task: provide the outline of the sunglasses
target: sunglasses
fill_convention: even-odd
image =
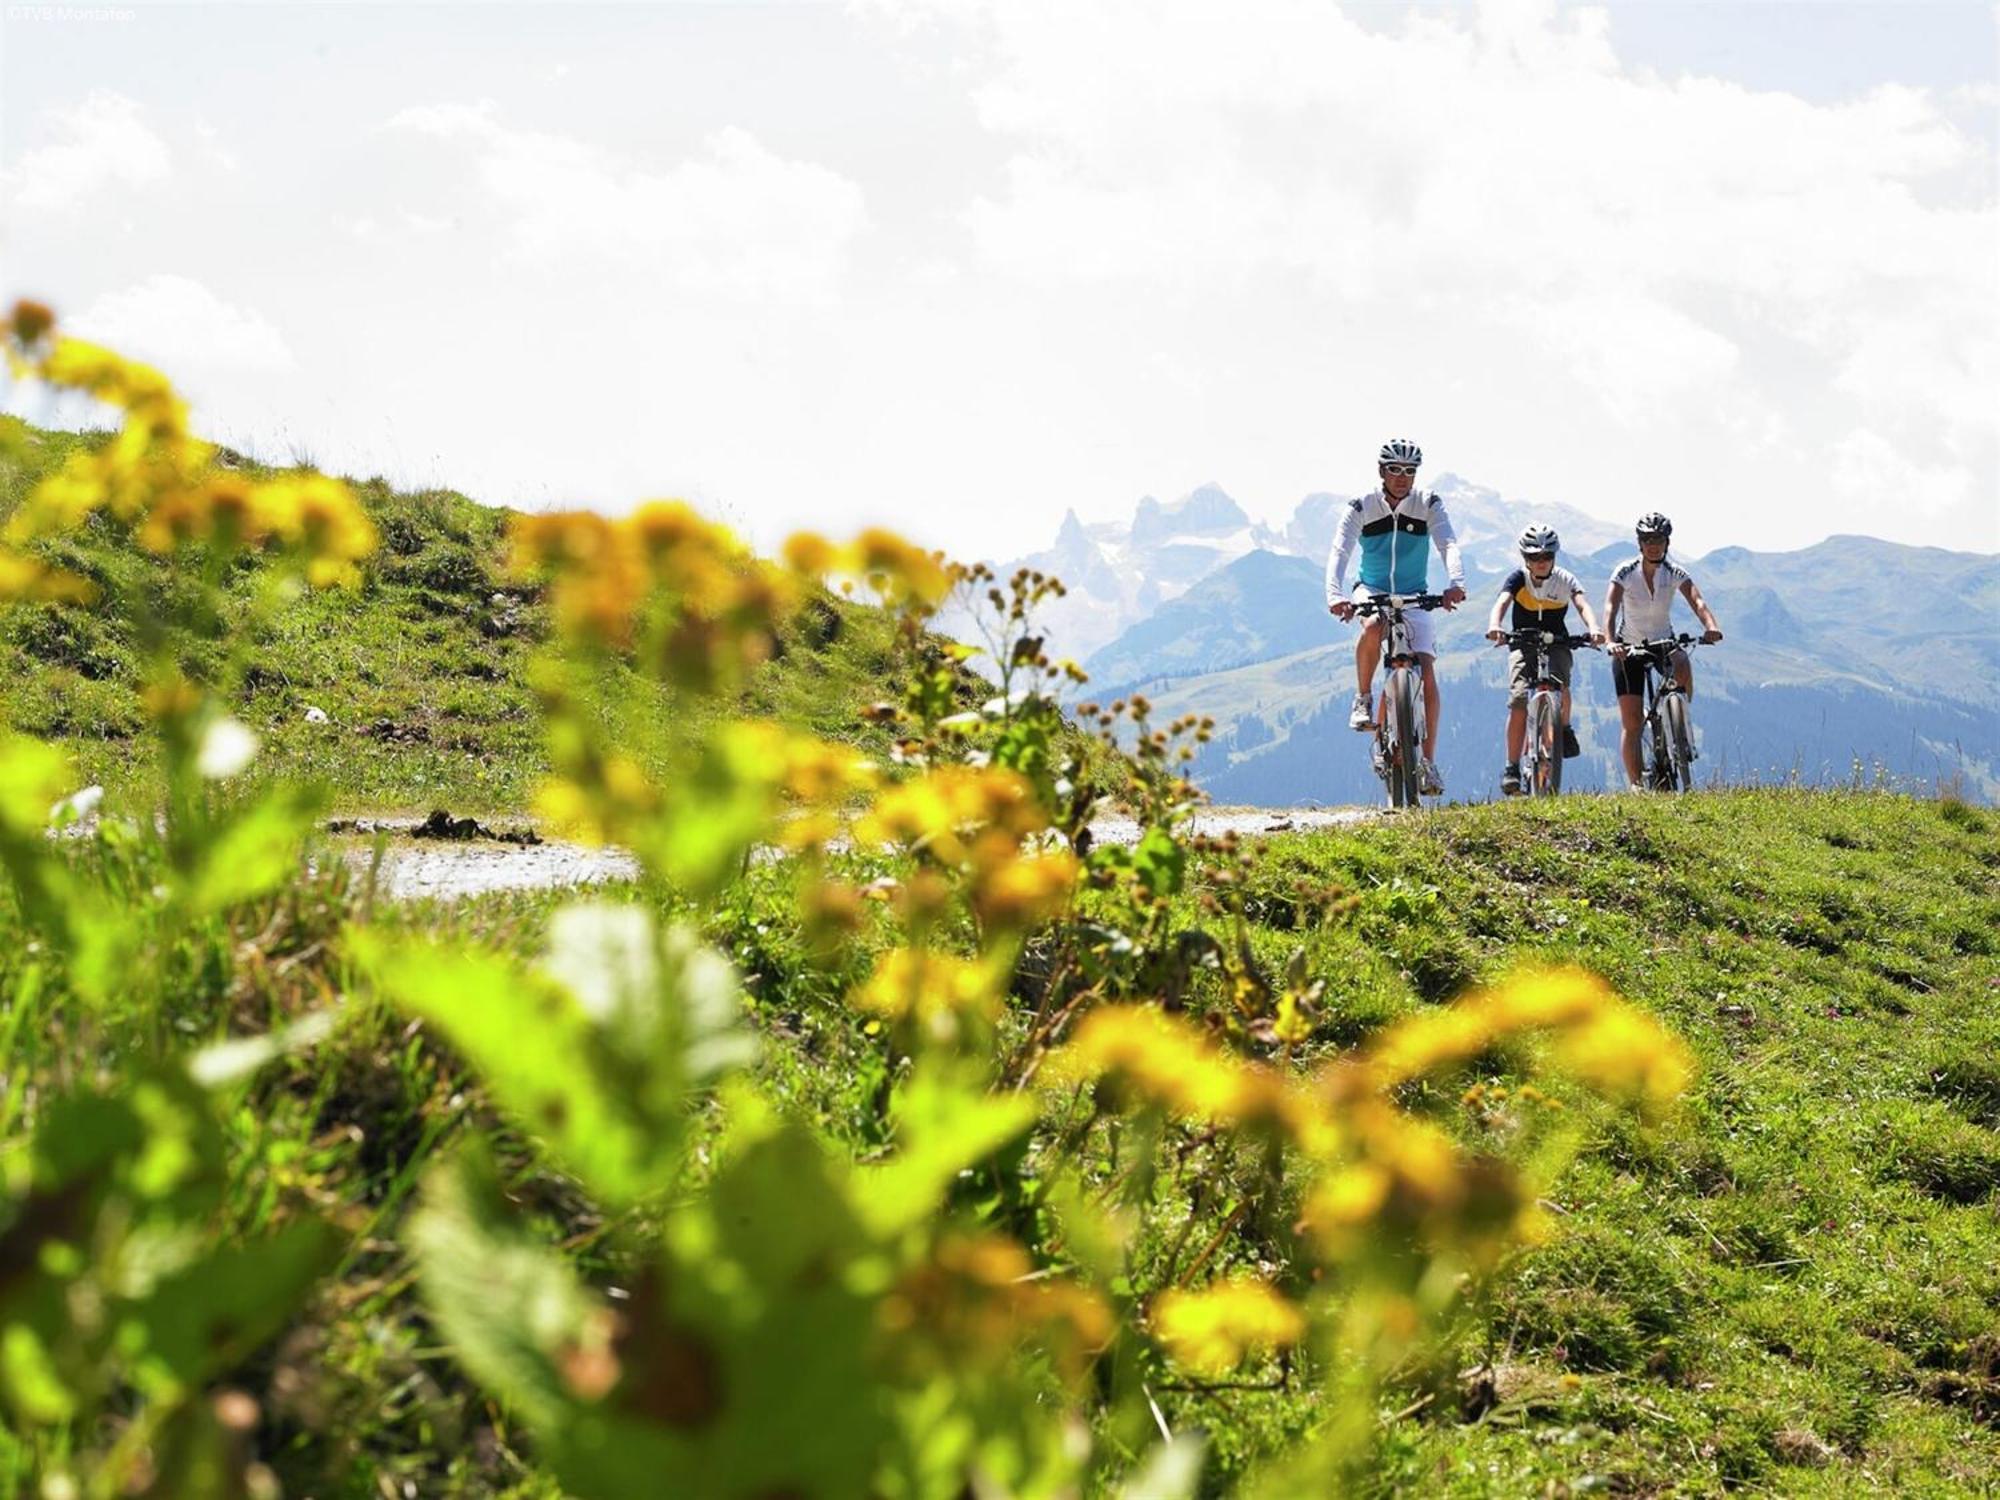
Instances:
[[[1555,556],[1554,552],[1526,552],[1522,554],[1525,561],[1532,563],[1541,562],[1552,562]]]
[[[1417,466],[1413,464],[1392,464],[1382,464],[1382,470],[1386,475],[1399,476],[1414,476],[1417,471]]]

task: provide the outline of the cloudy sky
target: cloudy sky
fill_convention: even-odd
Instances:
[[[1843,530],[1990,551],[2000,537],[2000,9],[1976,3],[1340,4],[1310,0],[862,0],[862,4],[8,6],[0,43],[0,288],[54,302],[72,329],[158,361],[184,384],[208,435],[254,452],[534,507],[690,495],[767,542],[793,527],[885,522],[957,552],[1008,555],[1047,543],[1066,507],[1098,520],[1215,479],[1260,517],[1280,520],[1307,491],[1365,489],[1385,436],[1419,439],[1435,471],[1616,519],[1664,508],[1692,553],[1731,543],[1782,550]],[[82,417],[15,390],[12,408],[54,423]]]

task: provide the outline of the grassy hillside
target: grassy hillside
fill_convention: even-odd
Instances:
[[[1657,1128],[1597,1114],[1575,1162],[1547,1191],[1549,1242],[1515,1255],[1433,1354],[1394,1375],[1380,1400],[1380,1494],[1982,1494],[2000,1464],[2000,1020],[1995,1015],[2000,818],[1975,808],[1874,794],[1762,792],[1490,806],[1269,841],[1242,874],[1255,959],[1276,974],[1297,950],[1325,989],[1301,1060],[1327,1057],[1526,959],[1578,962],[1602,973],[1690,1042],[1701,1068],[1684,1110]],[[234,1215],[251,1224],[301,1196],[356,1230],[358,1247],[269,1353],[234,1378],[263,1403],[255,1443],[288,1493],[359,1497],[389,1492],[554,1497],[529,1440],[448,1360],[416,1295],[404,1230],[418,1179],[472,1129],[499,1129],[463,1063],[432,1035],[368,1007],[326,1042],[266,1071],[229,1113]],[[764,865],[704,920],[707,934],[747,977],[761,1088],[848,1155],[877,1156],[893,1049],[848,999],[884,937],[871,927],[830,958],[798,925],[791,871]],[[183,997],[161,1018],[189,1043],[299,1013],[353,980],[333,938],[357,894],[337,872],[245,912],[211,952],[187,951]],[[1154,1390],[1164,1423],[1209,1436],[1204,1494],[1225,1495],[1320,1422],[1323,1394],[1303,1368],[1270,1362],[1229,1381],[1179,1380]],[[593,1282],[623,1282],[642,1223],[603,1216],[515,1132],[498,1130],[510,1196]],[[1514,1098],[1528,1058],[1510,1051],[1414,1089],[1404,1101],[1473,1144],[1507,1136],[1527,1108]],[[560,897],[503,897],[377,919],[524,955],[538,948]],[[1185,1220],[1211,1274],[1286,1275],[1275,1246],[1226,1209],[1223,1195],[1165,1207],[1164,1224]],[[13,1097],[64,1066],[60,1030],[25,1000],[13,1008]],[[0,914],[0,992],[20,995],[27,949]],[[897,861],[848,855],[837,863],[856,882],[908,871]],[[1219,981],[1197,974],[1189,1012],[1227,1009]],[[218,1002],[201,975],[232,961],[245,976]],[[1114,1433],[1100,1435],[1107,1475],[1131,1466]],[[1134,1267],[1182,1255],[1180,1246],[1139,1244]],[[1195,922],[1209,884],[1188,893],[1180,921]],[[0,1440],[0,1479],[23,1472]]]
[[[0,1323],[0,1494],[99,1493],[519,1496],[679,1493],[916,1494],[1117,1492],[1168,1432],[1206,1435],[1199,1477],[1171,1495],[1327,1492],[1337,1474],[1379,1493],[1978,1493],[2000,1469],[2000,1022],[2000,818],[1958,801],[1798,789],[1463,807],[1239,848],[1172,834],[1174,728],[1149,733],[1126,776],[1146,837],[1076,856],[1041,837],[1083,819],[1044,710],[947,715],[974,685],[939,669],[916,695],[944,762],[879,790],[847,838],[832,810],[863,788],[852,757],[721,719],[748,710],[848,738],[891,661],[886,624],[822,598],[783,622],[784,651],[750,686],[700,705],[627,682],[584,710],[685,721],[703,756],[644,775],[566,762],[572,792],[647,859],[645,882],[625,890],[394,908],[320,847],[308,798],[176,776],[164,818],[114,807],[83,837],[45,836],[61,758],[30,740],[0,742],[0,1029]],[[197,670],[243,664],[240,710],[267,732],[266,774],[319,773],[349,799],[512,806],[539,764],[525,674],[544,605],[497,576],[499,518],[453,496],[395,496],[368,494],[387,545],[356,593],[295,600],[253,625],[254,569],[238,569],[218,605],[239,639]],[[133,620],[209,607],[202,585],[84,531],[58,548],[135,611],[12,610],[9,713],[144,789]],[[1602,975],[1637,1012],[1588,977],[1508,978],[1555,962]]]
[[[233,572],[225,611],[248,650],[237,710],[264,740],[259,775],[321,778],[343,805],[360,808],[448,806],[473,812],[521,808],[545,765],[527,669],[550,624],[539,590],[511,581],[505,571],[506,512],[444,489],[399,493],[377,478],[355,486],[383,537],[358,589],[303,594],[254,631],[243,624],[258,574],[248,561]],[[103,608],[19,604],[0,612],[0,717],[20,731],[67,742],[87,779],[120,785],[148,775],[138,691],[139,649],[127,620]],[[867,737],[856,708],[890,692],[891,627],[883,615],[823,595],[799,612],[782,635],[782,653],[750,683],[739,707],[843,739]],[[170,604],[174,589],[156,560],[109,539],[109,528],[95,520],[49,553],[72,571],[131,590],[156,585]],[[23,440],[16,462],[0,461],[0,520],[68,453],[101,437],[41,431],[15,424]],[[661,719],[693,711],[655,688],[648,701]],[[330,722],[306,722],[315,706]]]
[[[2000,836],[2000,819],[1961,804],[1862,794],[1770,792],[1498,806],[1270,843],[1255,878],[1271,899],[1255,943],[1273,964],[1298,943],[1330,986],[1325,1033],[1346,1040],[1524,958],[1582,961],[1666,1020],[1697,1050],[1702,1073],[1682,1117],[1654,1135],[1620,1127],[1595,1139],[1551,1197],[1554,1241],[1517,1259],[1434,1377],[1438,1399],[1390,1427],[1385,1487],[1413,1494],[1712,1492],[1741,1483],[1779,1493],[1982,1493],[2000,1471],[2000,1085]],[[1214,1424],[1229,1445],[1310,1419],[1275,1394],[1185,1398],[1173,1420]],[[1343,885],[1362,898],[1352,920],[1301,929],[1286,883]],[[1506,1128],[1508,1104],[1468,1108],[1444,1089],[1430,1102],[1469,1129]],[[1506,1074],[1467,1071],[1465,1088]]]

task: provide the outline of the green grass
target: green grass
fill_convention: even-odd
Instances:
[[[1963,805],[1873,795],[1747,792],[1680,799],[1588,799],[1470,809],[1356,831],[1274,839],[1260,859],[1260,880],[1344,884],[1361,897],[1354,920],[1309,931],[1258,926],[1252,939],[1274,965],[1299,942],[1329,986],[1325,1036],[1340,1041],[1521,961],[1583,962],[1670,1023],[1698,1052],[1701,1075],[1680,1117],[1657,1131],[1607,1126],[1551,1194],[1554,1241],[1515,1260],[1445,1363],[1491,1370],[1390,1429],[1384,1487],[1409,1493],[1531,1494],[1590,1481],[1624,1492],[1981,1493],[2000,1473],[2000,1131],[2000,966],[1995,960],[2000,820]],[[1222,1404],[1194,1399],[1169,1415],[1183,1424],[1229,1422]]]
[[[2000,1474],[2000,816],[1964,804],[1859,792],[1736,792],[1462,808],[1261,843],[1238,875],[1249,950],[1267,976],[1283,973],[1295,950],[1323,988],[1305,1061],[1317,1061],[1526,962],[1585,964],[1688,1040],[1701,1070],[1681,1113],[1656,1128],[1570,1100],[1584,1135],[1576,1161],[1545,1189],[1552,1234],[1468,1300],[1438,1349],[1393,1376],[1383,1394],[1377,1489],[1402,1494],[1978,1494]],[[346,1257],[284,1334],[228,1378],[258,1401],[254,1446],[290,1494],[556,1496],[523,1434],[462,1373],[417,1299],[403,1229],[419,1177],[472,1132],[493,1138],[512,1202],[599,1285],[625,1287],[655,1225],[608,1219],[491,1110],[457,1058],[421,1025],[371,999],[342,954],[342,932],[368,901],[356,877],[324,859],[319,874],[173,934],[100,1014],[83,1018],[24,934],[11,898],[0,899],[6,1135],[14,1140],[54,1092],[132,1070],[153,1052],[261,1032],[355,994],[333,1037],[270,1066],[226,1099],[229,1229],[247,1234],[309,1209],[347,1234]],[[360,591],[298,599],[253,641],[239,711],[265,734],[264,774],[317,776],[347,805],[516,810],[543,762],[524,670],[546,626],[539,599],[498,576],[501,515],[444,492],[405,496],[363,486],[387,542]],[[760,864],[699,920],[740,971],[764,1046],[761,1090],[855,1159],[881,1155],[894,1060],[844,998],[891,936],[879,909],[854,939],[815,949],[797,922],[797,868]],[[90,610],[12,609],[0,625],[10,722],[67,741],[89,774],[142,795],[148,788],[133,641]],[[885,695],[891,641],[879,616],[820,599],[790,624],[783,653],[732,706],[856,739],[855,705]],[[1315,1428],[1326,1410],[1304,1359],[1219,1390],[1181,1381],[1156,1392],[1164,1421],[1210,1435],[1207,1493],[1224,1494]],[[1193,1171],[1219,1193],[1164,1204],[1133,1263],[1286,1276],[1283,1224],[1218,1212],[1232,1185]],[[377,926],[531,953],[565,894],[376,909]],[[1476,1118],[1460,1100],[1469,1085],[1536,1077],[1531,1050],[1508,1049],[1407,1091],[1403,1102],[1472,1141],[1509,1133],[1516,1104]],[[174,588],[147,560],[88,534],[58,549],[71,566],[136,587]],[[79,845],[73,858],[124,861],[116,887],[141,903],[161,855],[132,838]],[[1215,973],[1192,967],[1182,1000],[1197,1015],[1224,1003]],[[1198,923],[1227,863],[1211,860],[1177,916]],[[45,434],[0,501],[76,440]],[[0,1431],[0,1496],[19,1492],[27,1460]],[[1192,1129],[1172,1141],[1177,1168],[1219,1159]],[[856,882],[897,869],[886,859],[845,854],[834,863]],[[687,710],[663,695],[630,710],[658,720]],[[1099,1431],[1107,1474],[1132,1433]],[[1042,972],[1031,950],[1016,988],[1025,1007]],[[307,703],[335,722],[304,726]]]
[[[510,578],[504,569],[507,513],[448,490],[399,492],[377,478],[355,484],[383,539],[358,588],[301,595],[256,629],[246,622],[259,569],[245,562],[232,573],[224,636],[196,664],[217,675],[232,647],[243,653],[236,711],[263,739],[256,775],[324,781],[341,810],[425,809],[442,804],[462,813],[514,812],[525,807],[546,764],[528,670],[550,627],[539,589]],[[0,722],[70,747],[85,780],[142,792],[155,786],[147,751],[149,729],[139,702],[140,648],[128,623],[100,607],[22,605],[0,610]],[[895,692],[893,627],[884,615],[823,593],[807,601],[781,632],[779,654],[748,682],[735,709],[880,749],[884,739],[859,721],[857,707]],[[93,523],[46,549],[54,561],[128,595],[147,590],[165,608],[184,602],[182,587],[152,558],[112,539],[108,527]],[[0,519],[11,512],[41,475],[99,435],[47,432],[16,425],[25,447],[17,463],[0,463]],[[653,722],[672,722],[700,711],[633,672],[616,696]],[[305,722],[314,706],[329,717],[326,725]]]

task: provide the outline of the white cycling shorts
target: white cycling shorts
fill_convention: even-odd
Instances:
[[[1412,650],[1420,654],[1435,655],[1435,636],[1433,612],[1407,606],[1403,615],[1409,631]],[[1357,605],[1370,602],[1376,591],[1364,585],[1357,584],[1348,597]],[[1379,616],[1356,616],[1352,623],[1360,628]],[[1388,644],[1385,634],[1384,643],[1385,652]]]

